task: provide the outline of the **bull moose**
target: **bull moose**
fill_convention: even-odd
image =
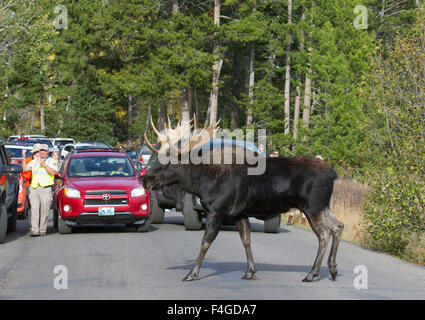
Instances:
[[[182,281],[190,281],[198,277],[200,268],[207,251],[216,237],[224,220],[229,218],[235,222],[245,249],[247,258],[247,270],[242,279],[256,279],[255,275],[256,270],[250,244],[250,226],[249,217],[265,220],[272,218],[292,208],[297,208],[305,214],[312,229],[318,238],[319,247],[312,269],[302,281],[311,282],[319,273],[329,239],[332,235],[332,245],[328,260],[328,266],[333,281],[337,278],[336,257],[339,243],[344,226],[333,214],[330,205],[334,182],[337,177],[336,172],[323,160],[307,156],[294,156],[296,157],[266,158],[266,171],[260,175],[248,175],[247,170],[251,165],[248,160],[243,163],[219,164],[214,163],[204,164],[184,163],[180,162],[164,164],[158,163],[151,168],[145,175],[143,179],[145,188],[154,190],[160,187],[179,183],[184,191],[198,196],[207,213],[205,232],[201,244],[200,252],[195,265]],[[196,147],[208,141],[218,124],[216,124],[204,129],[192,139],[193,143],[183,150],[170,142],[168,146],[180,156],[186,152],[199,152]],[[177,141],[176,137],[171,138],[162,136],[164,144],[170,141]],[[154,152],[158,152],[150,143],[145,134],[145,140]],[[167,148],[162,148],[162,153]]]

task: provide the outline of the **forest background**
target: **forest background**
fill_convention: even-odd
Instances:
[[[425,265],[425,89],[425,13],[422,0],[121,0],[39,1],[25,0],[2,0],[0,5],[0,132],[3,140],[12,134],[44,134],[50,137],[71,137],[77,140],[101,140],[115,145],[123,144],[129,148],[141,147],[143,132],[150,130],[148,120],[151,114],[159,130],[166,126],[168,115],[173,123],[189,121],[195,114],[200,125],[221,119],[221,128],[246,130],[250,128],[267,130],[267,150],[280,149],[282,155],[319,154],[337,169],[340,179],[335,192],[342,200],[342,214],[347,221],[358,213],[352,223],[354,241]],[[354,203],[345,205],[349,196]]]

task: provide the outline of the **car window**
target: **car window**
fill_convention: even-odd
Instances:
[[[6,151],[10,153],[12,158],[21,158],[22,156],[22,148],[15,148],[5,147]],[[26,148],[25,154],[25,158],[31,156],[31,150],[27,149]]]
[[[74,146],[72,145],[68,145],[70,146],[67,146],[63,149],[66,149],[64,150],[69,152],[74,149]]]
[[[72,157],[69,162],[68,169],[68,177],[116,177],[135,176],[135,172],[131,163],[128,157],[118,156],[88,156],[86,157],[83,156],[79,157]]]
[[[52,148],[53,146],[52,142],[50,141],[52,140],[46,139],[36,139],[40,141],[39,142],[43,144],[47,144],[49,148]]]
[[[151,155],[152,153],[152,152],[147,145],[142,145],[141,152],[143,154],[147,154]]]

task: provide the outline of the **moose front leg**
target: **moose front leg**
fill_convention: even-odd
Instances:
[[[191,281],[199,277],[199,271],[207,251],[216,237],[219,231],[222,224],[223,218],[219,214],[215,213],[209,213],[207,216],[205,233],[201,243],[201,248],[195,266],[183,280],[184,281]]]

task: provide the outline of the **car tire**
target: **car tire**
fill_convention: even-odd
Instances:
[[[164,209],[159,206],[158,201],[156,197],[156,193],[155,192],[151,192],[150,195],[150,210],[152,218],[152,224],[162,224],[164,219],[165,211]]]
[[[57,229],[58,229],[58,215],[59,217],[58,211],[57,209],[53,209],[53,227]]]
[[[5,209],[4,205],[0,205],[0,243],[3,243],[6,236],[7,230],[8,219],[7,214],[6,207]]]
[[[66,223],[59,215],[58,218],[58,230],[60,234],[70,234],[72,232],[72,228],[66,224]]]
[[[135,225],[136,231],[137,232],[144,233],[149,231],[151,223],[152,223],[152,215],[150,215],[148,219],[147,219],[143,225]]]
[[[193,205],[192,194],[190,194],[186,193],[183,200],[183,210],[182,210],[184,221],[184,225],[186,230],[200,230],[202,226],[202,214],[193,208]]]
[[[16,231],[18,217],[17,214],[17,192],[16,195],[14,203],[12,206],[11,211],[11,215],[9,219],[8,220],[7,232],[12,232]]]
[[[278,215],[270,219],[264,221],[264,232],[267,233],[278,233],[280,232],[281,218],[281,214]]]

